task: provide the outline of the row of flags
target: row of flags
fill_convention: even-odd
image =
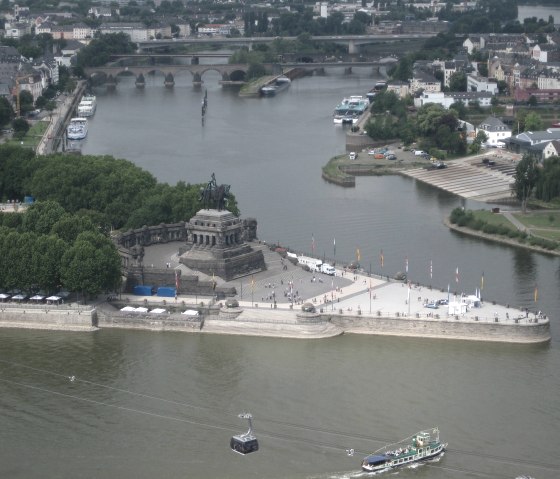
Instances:
[[[456,267],[455,272],[455,283],[459,285],[460,278],[459,269],[460,268]],[[385,267],[384,266],[384,257],[383,250],[381,250],[379,256],[379,260],[381,268]],[[408,276],[409,269],[409,265],[408,256],[405,256],[404,264],[405,268],[405,272]],[[434,261],[430,260],[429,265],[429,269],[430,279],[433,279],[433,262]],[[356,249],[356,258],[357,262],[361,262],[361,252],[358,246]],[[480,286],[480,291],[484,290],[484,272],[482,272]],[[316,246],[314,236],[312,233],[312,253],[315,254],[315,250]],[[538,298],[538,289],[535,285],[534,294],[534,301],[537,302]],[[336,259],[336,240],[337,239],[333,238],[333,248],[334,256]]]

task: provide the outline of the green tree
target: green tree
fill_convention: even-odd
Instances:
[[[487,142],[488,138],[487,134],[483,131],[482,130],[478,131],[474,140],[470,148],[471,153],[479,153],[481,149],[481,145]]]
[[[452,74],[449,81],[449,87],[450,91],[466,91],[467,87],[467,80],[466,76],[464,72],[459,71]]]
[[[531,95],[528,100],[528,102],[529,106],[533,107],[537,105],[538,101],[536,97],[533,95]]]
[[[100,233],[84,232],[79,235],[75,243],[64,253],[61,263],[61,277],[63,285],[72,291],[81,292],[85,295],[96,295],[102,292],[118,289],[121,279],[121,262],[119,254],[111,241]]]
[[[517,165],[514,176],[514,183],[512,186],[512,193],[521,203],[523,213],[525,214],[528,200],[531,196],[539,178],[539,171],[536,159],[530,155],[525,154]]]
[[[14,137],[18,139],[20,139],[24,137],[29,130],[30,126],[26,119],[22,117],[21,117],[14,119],[12,122],[12,126],[14,130]]]
[[[7,98],[3,97],[0,97],[0,127],[2,127],[9,123],[13,119],[14,113],[12,107]]]
[[[535,112],[530,112],[525,116],[524,127],[524,131],[539,131],[543,129],[543,122],[541,117]]]
[[[24,216],[22,227],[24,231],[33,232],[45,235],[50,234],[53,227],[65,214],[65,210],[55,201],[38,201],[29,206]]]
[[[33,95],[27,90],[20,90],[19,95],[20,115],[26,113],[34,109],[34,102]]]

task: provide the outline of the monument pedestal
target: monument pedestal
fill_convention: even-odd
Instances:
[[[180,262],[189,268],[202,272],[208,275],[215,275],[227,281],[240,277],[265,270],[266,268],[262,251],[252,249],[245,241],[245,232],[242,221],[229,211],[210,209],[202,209],[186,224],[187,234],[187,251],[180,256]]]

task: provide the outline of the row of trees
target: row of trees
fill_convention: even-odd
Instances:
[[[369,136],[376,140],[383,140],[399,138],[404,144],[409,144],[419,138],[421,148],[427,151],[434,150],[443,150],[454,155],[464,154],[466,150],[466,141],[464,135],[458,129],[458,113],[453,107],[448,110],[437,104],[428,104],[422,107],[413,115],[408,113],[407,108],[411,103],[411,98],[405,99],[399,99],[394,92],[380,92],[375,98],[372,107],[372,116],[364,128]],[[441,156],[440,151],[435,156]]]
[[[38,291],[53,292],[62,288],[91,295],[118,288],[121,276],[120,265],[120,258],[112,241],[96,227],[88,217],[68,214],[57,202],[48,201],[35,203],[25,213],[0,213],[0,288],[9,289],[16,288],[28,291]]]
[[[534,157],[530,155],[524,155],[518,164],[515,171],[514,180],[513,191],[517,199],[521,202],[523,211],[526,209],[528,202],[532,197],[545,202],[549,202],[560,198],[560,157],[556,156],[549,157],[543,161],[542,166],[539,166],[538,160]]]
[[[89,217],[96,226],[101,226],[105,229],[136,228],[148,225],[177,222],[187,220],[195,214],[200,208],[199,198],[201,185],[192,185],[181,182],[174,186],[164,183],[158,183],[154,176],[126,160],[119,160],[109,156],[82,156],[77,158],[70,155],[57,154],[46,156],[36,156],[33,152],[10,145],[1,145],[0,150],[0,197],[5,200],[22,198],[28,194],[43,201],[54,200],[70,213]],[[232,194],[227,208],[235,214],[239,214],[236,200]]]

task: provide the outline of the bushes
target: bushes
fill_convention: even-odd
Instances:
[[[476,217],[472,211],[467,211],[462,208],[455,208],[450,214],[449,219],[451,223],[477,231],[481,231],[485,234],[503,236],[512,239],[516,239],[521,243],[528,242],[531,246],[535,246],[550,250],[554,250],[558,248],[558,243],[554,241],[542,238],[530,236],[526,232],[515,229],[502,224],[493,224]]]

